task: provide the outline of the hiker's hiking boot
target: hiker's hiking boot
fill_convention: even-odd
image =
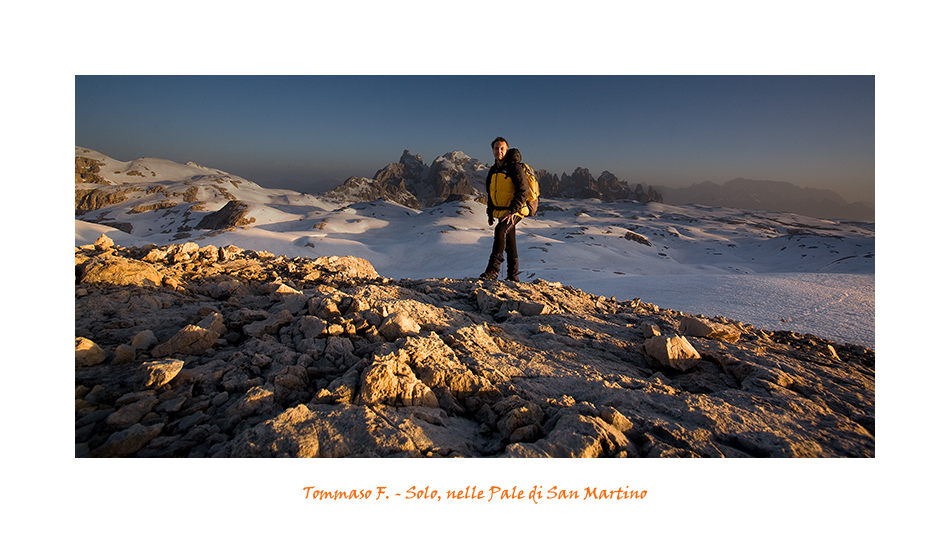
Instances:
[[[517,274],[510,274],[506,277],[506,281],[520,282],[519,281]]]
[[[498,272],[496,271],[491,270],[487,270],[479,276],[480,279],[487,280],[497,280],[498,276]]]

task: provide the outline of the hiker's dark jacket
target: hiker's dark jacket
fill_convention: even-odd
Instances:
[[[528,196],[526,175],[521,163],[521,155],[518,149],[512,148],[507,152],[505,157],[502,161],[491,166],[488,173],[486,189],[488,193],[488,203],[487,212],[489,216],[496,218],[502,218],[510,211],[524,217],[530,213],[526,204]]]

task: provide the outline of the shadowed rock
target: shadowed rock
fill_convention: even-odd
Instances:
[[[250,224],[253,219],[244,218],[250,207],[245,203],[237,200],[231,200],[226,205],[216,212],[207,215],[196,225],[196,229],[220,230]]]

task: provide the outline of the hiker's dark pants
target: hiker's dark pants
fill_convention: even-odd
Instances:
[[[500,219],[495,228],[493,246],[487,270],[499,273],[505,254],[507,254],[507,269],[508,277],[514,277],[518,272],[519,264],[516,240],[516,225],[522,218],[514,215],[513,222],[509,224]]]

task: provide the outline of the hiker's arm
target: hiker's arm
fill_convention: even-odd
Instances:
[[[487,198],[486,206],[487,217],[488,215],[489,226],[493,225],[495,220],[493,214],[493,213],[496,208],[491,197],[491,188],[492,176],[496,169],[497,168],[493,165],[489,170],[486,182],[486,200]]]

